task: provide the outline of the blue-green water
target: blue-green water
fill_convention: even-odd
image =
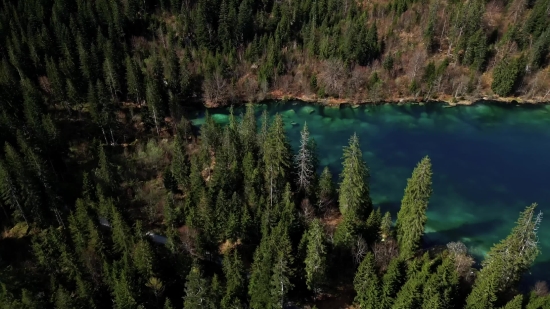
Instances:
[[[544,105],[518,107],[492,104],[484,104],[448,108],[442,104],[414,105],[366,105],[355,108],[349,107],[327,107],[296,102],[257,105],[258,116],[265,108],[270,116],[280,113],[283,117],[293,148],[298,146],[299,132],[305,121],[318,145],[318,152],[322,167],[328,166],[335,176],[341,172],[342,148],[355,131],[359,136],[365,159],[371,171],[371,196],[374,203],[384,211],[389,210],[396,216],[407,180],[416,164],[424,156],[429,154],[433,165],[433,194],[429,205],[425,239],[427,245],[440,244],[460,240],[468,246],[472,254],[481,258],[494,243],[507,236],[524,207],[536,201],[541,211],[550,210],[550,106]],[[550,279],[550,227],[544,220],[539,232],[541,253],[529,277],[530,282],[536,279]],[[228,109],[218,109],[209,111],[218,122],[227,123]],[[203,122],[204,113],[200,113],[193,122],[199,125]],[[236,114],[242,113],[243,108],[235,108]]]

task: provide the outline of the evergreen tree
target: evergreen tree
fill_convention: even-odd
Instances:
[[[263,161],[265,172],[264,176],[266,188],[269,196],[269,201],[270,207],[272,210],[274,204],[277,203],[279,197],[290,175],[290,170],[292,165],[292,161],[290,145],[285,133],[283,121],[281,115],[276,115],[274,121],[270,126],[263,147]]]
[[[325,283],[327,266],[327,250],[323,227],[319,219],[314,219],[311,223],[306,235],[307,239],[307,248],[305,260],[306,282],[308,289],[314,293],[319,294],[321,286]]]
[[[369,194],[369,171],[366,164],[363,160],[358,138],[355,133],[350,139],[348,147],[344,147],[343,162],[343,168],[340,177],[341,180],[339,192],[339,202],[340,210],[347,222],[351,223],[356,220],[361,221],[365,220],[370,214],[372,210],[372,203]]]
[[[125,61],[126,67],[126,80],[127,84],[126,86],[128,94],[133,101],[141,105],[143,98],[143,79],[140,71],[135,62],[131,58],[127,57]]]
[[[389,309],[392,307],[395,298],[403,283],[404,275],[404,269],[403,262],[398,258],[396,258],[391,260],[387,270],[382,279],[382,288],[380,309]]]
[[[285,299],[293,285],[290,281],[290,279],[294,271],[293,268],[293,256],[292,247],[288,233],[288,228],[284,223],[280,223],[273,231],[272,238],[272,244],[277,246],[274,256],[272,273],[271,278],[271,284],[272,308],[285,308]]]
[[[322,172],[319,180],[317,198],[317,207],[319,211],[324,211],[334,202],[335,196],[335,187],[332,179],[332,175],[327,167],[325,167]]]
[[[357,302],[361,308],[375,309],[380,308],[380,300],[381,296],[380,289],[380,281],[377,275],[374,260],[374,256],[372,252],[369,252],[362,261],[358,269],[354,279],[354,288],[357,294],[354,301]]]
[[[250,279],[248,293],[250,297],[249,304],[251,308],[256,309],[270,308],[272,303],[271,300],[272,299],[270,290],[271,282],[271,272],[273,267],[274,259],[271,246],[268,235],[264,235],[259,245],[254,253],[253,263],[251,269]]]
[[[212,297],[209,292],[210,283],[203,275],[199,265],[195,261],[192,266],[186,279],[185,288],[184,304],[184,308],[189,309],[200,309],[204,308],[213,309],[218,308],[218,304],[213,301]]]
[[[542,219],[542,213],[536,214],[535,211],[537,204],[532,204],[525,209],[520,215],[518,220],[510,235],[500,242],[491,248],[482,264],[482,268],[474,284],[471,292],[466,301],[466,309],[474,309],[483,306],[490,308],[494,307],[496,302],[502,294],[506,293],[518,283],[521,276],[532,264],[539,253],[537,242],[537,231]]]
[[[295,156],[295,168],[297,172],[297,183],[298,189],[308,194],[311,192],[315,184],[317,161],[315,150],[315,141],[311,139],[306,122],[301,132],[300,146],[298,152]]]
[[[504,309],[521,309],[524,307],[522,306],[523,300],[523,296],[524,295],[520,294],[516,296],[506,304],[503,308]]]
[[[244,301],[246,293],[246,287],[244,267],[241,259],[236,250],[233,250],[233,253],[229,253],[224,256],[223,264],[223,268],[226,279],[226,290],[221,302],[221,308],[240,308],[244,307]]]
[[[432,192],[432,175],[430,158],[424,157],[414,170],[411,178],[408,179],[404,196],[401,203],[401,207],[398,213],[396,222],[397,238],[400,248],[400,253],[402,257],[410,257],[420,248],[426,220],[427,220],[426,213],[428,202]]]
[[[182,136],[178,133],[175,137],[174,142],[174,152],[172,160],[172,166],[171,170],[174,177],[177,180],[178,184],[185,188],[189,185],[189,179],[190,165],[185,148],[185,143]]]

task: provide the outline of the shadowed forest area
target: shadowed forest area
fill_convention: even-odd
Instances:
[[[256,119],[251,105],[241,118],[231,114],[228,126],[220,126],[208,115],[200,130],[185,118],[193,108],[292,96],[358,101],[396,100],[401,98],[462,100],[471,97],[508,97],[544,101],[550,97],[548,50],[550,43],[550,1],[483,1],[301,1],[204,0],[198,1],[37,0],[23,1],[3,0],[0,4],[0,216],[0,305],[4,308],[292,308],[480,308],[550,308],[547,283],[540,282],[522,295],[517,286],[538,255],[537,230],[542,218],[534,203],[523,211],[510,235],[492,248],[479,268],[463,243],[455,242],[437,248],[424,248],[422,239],[432,184],[431,159],[422,157],[407,183],[398,212],[388,213],[372,204],[369,194],[369,170],[354,134],[343,151],[342,172],[336,185],[328,168],[319,167],[314,142],[304,124],[299,148],[291,150],[281,117]],[[151,233],[167,236],[165,243],[152,242]]]

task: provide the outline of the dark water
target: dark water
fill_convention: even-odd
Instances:
[[[539,203],[539,210],[550,211],[550,106],[506,106],[487,103],[473,106],[446,107],[442,104],[414,105],[387,105],[333,108],[296,102],[257,105],[258,116],[266,108],[270,116],[280,113],[283,117],[293,148],[297,148],[301,128],[305,121],[317,143],[322,167],[328,166],[335,176],[341,172],[342,148],[354,132],[358,133],[366,162],[371,170],[371,196],[375,205],[380,206],[383,212],[389,210],[395,218],[407,180],[416,164],[424,155],[429,155],[433,165],[433,194],[429,205],[425,239],[428,245],[445,243],[459,240],[465,243],[476,257],[481,258],[494,243],[507,236],[524,207],[534,202]],[[539,232],[541,254],[527,279],[529,284],[538,279],[550,280],[550,226],[544,220]],[[219,123],[227,123],[227,109],[209,111]],[[204,112],[200,112],[193,123],[200,125],[203,121]],[[235,113],[240,114],[244,108],[236,108]]]

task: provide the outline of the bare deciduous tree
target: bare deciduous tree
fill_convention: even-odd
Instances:
[[[311,222],[315,217],[315,210],[308,199],[307,198],[303,200],[302,199],[301,206],[302,214],[306,221],[307,222]]]
[[[344,82],[347,75],[344,63],[337,59],[331,59],[323,62],[322,65],[321,71],[319,75],[321,84],[329,94],[340,96],[343,90],[344,86]]]
[[[359,235],[352,249],[352,252],[354,260],[355,265],[359,265],[368,251],[368,246],[365,240],[360,236]]]
[[[224,100],[227,86],[227,83],[223,77],[219,72],[215,72],[210,78],[206,78],[203,84],[203,89],[205,98],[208,103],[215,104],[221,103]]]
[[[397,242],[391,238],[383,242],[377,242],[373,247],[373,251],[375,258],[375,262],[380,272],[384,272],[387,268],[391,260],[395,258],[399,255],[399,251]]]
[[[461,242],[451,242],[447,244],[447,248],[449,252],[455,263],[457,273],[463,278],[470,279],[472,274],[471,269],[475,262],[473,258],[468,254],[468,250],[465,244]]]
[[[425,49],[417,49],[412,56],[409,61],[409,66],[408,64],[409,72],[409,77],[411,80],[415,78],[421,68],[423,68],[424,63],[427,57],[427,54]]]
[[[545,281],[537,281],[534,286],[533,291],[537,296],[542,297],[543,297],[549,294],[549,290],[548,285]]]

